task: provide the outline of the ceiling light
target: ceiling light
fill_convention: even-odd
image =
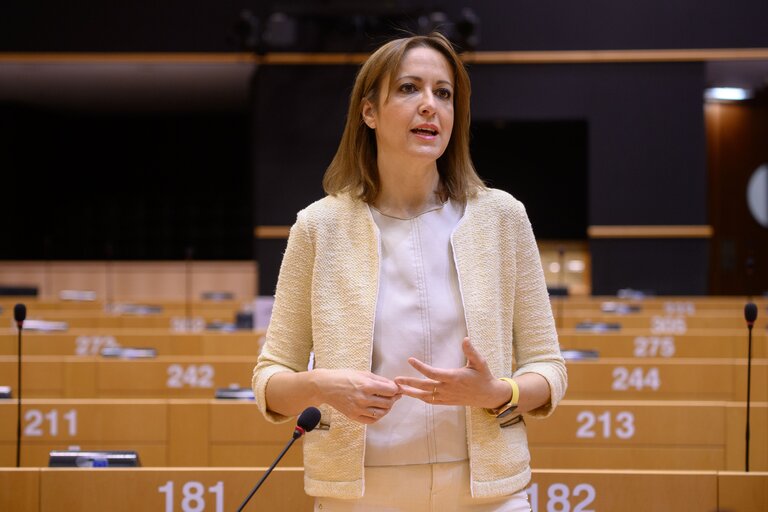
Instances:
[[[748,89],[733,87],[713,87],[705,90],[705,99],[716,101],[740,101],[752,98],[752,92]]]

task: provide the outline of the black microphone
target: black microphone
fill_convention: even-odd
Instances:
[[[14,306],[14,318],[16,322],[19,329],[22,329],[24,320],[26,319],[26,305],[19,303]]]
[[[758,311],[755,303],[750,302],[745,305],[744,312],[745,318],[748,328],[748,363],[747,386],[746,421],[745,446],[745,471],[749,473],[749,456],[750,434],[750,408],[751,370],[752,348],[752,331],[757,315]]]
[[[16,460],[16,466],[20,468],[21,434],[21,423],[22,385],[22,367],[21,363],[22,355],[22,336],[23,324],[25,320],[27,311],[25,304],[19,303],[14,306],[14,317],[18,330],[17,369],[17,427]]]
[[[321,413],[316,407],[308,407],[299,416],[291,439],[263,476],[240,506],[237,512],[241,512],[252,497],[285,454],[295,441],[306,433],[312,431],[318,424],[321,418]]]
[[[758,311],[757,307],[755,303],[750,302],[745,305],[744,312],[746,321],[749,329],[753,327],[757,317]]]

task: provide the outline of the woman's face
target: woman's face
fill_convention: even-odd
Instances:
[[[376,106],[367,101],[363,108],[363,118],[367,125],[375,130],[379,162],[398,161],[410,161],[435,162],[445,151],[451,136],[454,117],[454,77],[449,63],[442,54],[431,48],[417,47],[409,50],[403,57],[400,68],[391,76],[383,78],[383,88]]]

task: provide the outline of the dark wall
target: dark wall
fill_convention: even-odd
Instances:
[[[587,173],[578,170],[582,162],[574,159],[574,171],[588,175],[587,187],[569,190],[573,194],[587,194],[588,210],[582,229],[582,239],[586,238],[586,225],[706,224],[706,153],[702,99],[706,71],[702,63],[665,64],[521,65],[472,65],[469,70],[473,85],[472,112],[475,123],[580,120],[587,124]],[[258,224],[292,224],[297,210],[323,195],[318,186],[340,136],[354,67],[324,67],[298,66],[266,68],[261,74],[260,91],[258,151]],[[595,265],[592,282],[594,293],[611,294],[624,287],[648,289],[651,282],[659,293],[707,293],[707,243],[672,244],[656,240],[637,241],[605,240],[591,245]],[[539,179],[556,192],[573,184],[548,177],[542,153],[540,168],[528,163],[524,169],[498,168],[516,160],[505,158],[497,163],[482,157],[481,176],[491,178],[503,173],[527,172],[540,174]],[[260,251],[263,293],[270,293],[275,283],[281,243],[267,240]],[[659,280],[658,266],[667,267],[669,257],[704,271],[678,272]],[[558,208],[549,203],[549,193],[527,199],[530,211]],[[630,262],[639,249],[647,255],[647,265],[636,265]],[[564,146],[556,144],[540,151],[562,151]],[[502,187],[517,195],[514,184]],[[512,152],[515,141],[510,141],[507,147]],[[535,229],[538,222],[534,213],[532,220]],[[553,238],[568,238],[560,233]]]
[[[232,0],[165,0],[161,2],[106,2],[99,0],[81,0],[77,2],[55,2],[48,0],[4,1],[0,18],[0,50],[9,51],[229,51],[238,45],[234,29],[240,12],[246,8],[262,19],[273,10],[308,14],[308,19],[299,25],[303,50],[337,50],[344,45],[357,48],[367,46],[366,40],[389,29],[388,23],[398,23],[413,27],[417,18],[434,10],[443,10],[455,20],[465,6],[473,9],[480,21],[480,50],[528,50],[768,47],[768,32],[764,29],[768,14],[768,4],[763,0],[648,0],[641,2],[618,2],[614,0],[551,0],[546,2],[486,0],[391,0],[376,2],[364,0],[260,1]],[[353,16],[359,30],[351,29]]]
[[[268,13],[279,9],[296,15],[299,37],[293,47],[276,48],[261,44],[260,51],[366,51],[396,24],[413,28],[419,18],[440,7],[454,19],[469,5],[479,18],[477,50],[545,50],[768,47],[768,2],[757,0],[726,2],[719,0],[653,0],[631,3],[600,0],[535,2],[513,1],[334,1],[252,2],[229,0],[194,2],[174,0],[152,4],[125,4],[88,0],[67,4],[31,0],[4,3],[0,23],[0,51],[15,52],[213,52],[241,50],[245,41],[238,20],[244,8],[252,11],[263,28]],[[708,224],[702,89],[705,83],[704,63],[626,64],[471,66],[474,117],[480,122],[579,122],[587,125],[587,224]],[[254,177],[252,185],[244,175],[229,180],[252,192],[248,205],[254,225],[292,224],[297,210],[322,195],[320,179],[338,141],[355,68],[351,66],[293,67],[261,67],[253,86],[253,103],[246,113],[251,119],[251,140],[244,142]],[[594,293],[614,293],[619,287],[657,288],[660,293],[702,293],[706,290],[707,242],[601,240],[592,244]],[[262,241],[254,247],[262,269],[261,293],[271,293],[285,241]],[[665,275],[668,262],[687,262],[687,272]],[[144,143],[134,150],[150,151],[145,158],[153,159],[161,148]],[[74,235],[78,222],[61,227],[63,239]],[[67,172],[83,177],[81,170],[67,161]],[[13,159],[10,172],[28,172]],[[646,256],[641,266],[632,260],[638,253]],[[191,222],[210,222],[208,216]]]
[[[0,224],[6,242],[0,245],[0,259],[32,260],[37,259],[94,260],[109,258],[128,260],[179,260],[187,257],[190,247],[195,260],[252,259],[252,201],[249,165],[247,116],[243,113],[221,112],[192,113],[111,112],[89,113],[24,106],[0,105],[0,163],[3,197],[0,203]]]

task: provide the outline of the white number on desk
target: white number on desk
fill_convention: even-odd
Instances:
[[[612,389],[616,391],[628,391],[631,387],[639,391],[648,388],[654,390],[658,390],[660,386],[660,381],[658,368],[653,367],[648,369],[646,374],[643,372],[643,368],[635,368],[630,371],[625,367],[617,367],[613,369],[613,378]]]
[[[190,365],[186,367],[178,364],[173,364],[168,367],[167,372],[169,376],[167,383],[167,387],[172,388],[181,388],[185,386],[196,388],[212,388],[213,384],[214,370],[212,366],[207,364],[199,365]]]
[[[670,336],[660,337],[653,336],[647,337],[641,336],[634,339],[634,357],[672,357],[675,353],[675,345],[674,338]]]
[[[24,435],[28,437],[41,437],[47,434],[51,436],[57,436],[59,429],[59,412],[56,408],[51,410],[46,413],[37,409],[31,409],[26,411],[24,418],[25,422]],[[61,415],[67,425],[67,434],[72,437],[77,434],[77,411],[73,409]]]
[[[680,302],[664,302],[664,309],[667,314],[672,314],[695,315],[695,305],[691,302],[678,301]]]
[[[651,332],[654,334],[684,334],[687,329],[687,324],[684,317],[656,316],[651,317]]]
[[[103,348],[110,347],[110,348],[121,347],[113,336],[78,336],[75,340],[75,355],[98,355]]]
[[[566,484],[558,483],[550,485],[547,489],[547,493],[546,512],[571,512],[570,496],[576,497],[585,496],[582,500],[576,503],[572,512],[594,512],[594,509],[585,508],[592,504],[596,496],[595,488],[591,484],[582,483],[575,486],[572,493]],[[533,482],[526,490],[527,495],[528,494],[532,512],[539,512],[538,501],[538,484]]]
[[[577,430],[576,437],[588,439],[595,438],[597,434],[594,428],[598,422],[602,427],[602,438],[609,439],[614,435],[621,439],[628,439],[632,438],[635,432],[634,419],[633,413],[628,411],[622,411],[616,414],[615,419],[612,419],[610,411],[597,415],[590,411],[581,411],[577,416],[577,423],[581,425]]]
[[[202,483],[195,481],[188,481],[182,487],[182,498],[180,504],[181,512],[202,512],[206,510],[205,487]],[[158,487],[158,492],[165,494],[165,512],[174,512],[175,508],[174,491],[174,481],[168,481],[162,486]],[[215,496],[215,512],[223,512],[224,508],[224,485],[223,481],[219,481],[215,486],[208,487],[207,491]]]

